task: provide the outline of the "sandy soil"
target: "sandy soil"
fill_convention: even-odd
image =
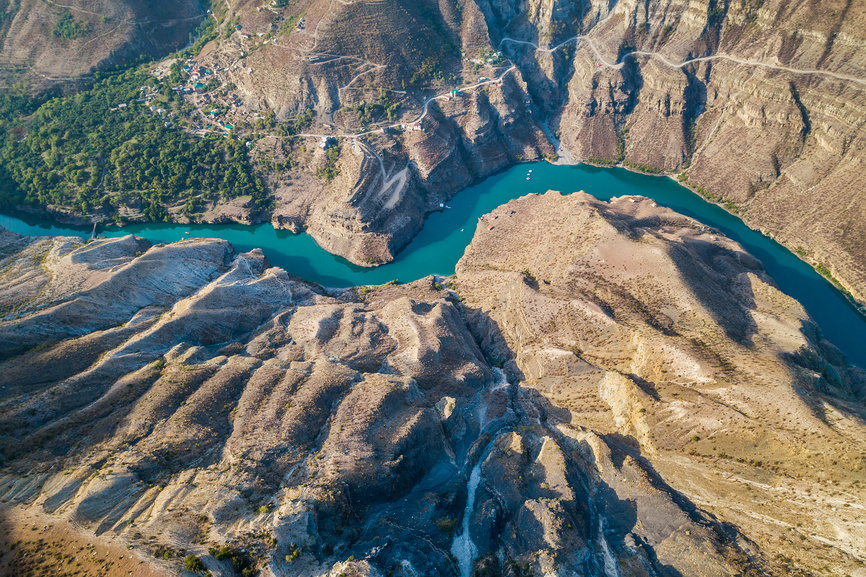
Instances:
[[[74,575],[79,576],[108,577],[132,575],[139,577],[161,577],[175,573],[158,567],[136,550],[128,550],[126,546],[110,538],[95,535],[66,521],[29,511],[5,507],[0,510],[0,575],[61,577]]]

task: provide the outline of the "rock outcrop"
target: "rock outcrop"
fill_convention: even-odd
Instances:
[[[601,202],[579,192],[567,197],[554,192],[515,199],[481,222],[454,278],[329,292],[270,265],[259,250],[238,254],[225,241],[197,240],[154,246],[133,237],[89,242],[0,234],[0,358],[0,496],[7,519],[36,519],[80,536],[133,547],[130,553],[153,570],[175,571],[181,555],[195,554],[214,575],[258,571],[265,575],[600,575],[779,575],[824,570],[852,574],[862,570],[866,539],[859,522],[862,505],[865,376],[823,339],[800,305],[777,290],[758,262],[737,244],[683,216],[637,197]],[[21,572],[54,562],[24,545],[7,566]],[[13,540],[24,526],[7,524]]]

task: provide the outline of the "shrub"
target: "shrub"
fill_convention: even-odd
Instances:
[[[81,21],[81,22],[75,20],[70,12],[65,12],[61,17],[52,33],[54,37],[66,39],[73,39],[90,33],[90,26],[88,22]]]
[[[186,570],[193,571],[197,572],[206,570],[205,566],[201,559],[194,555],[190,554],[185,557],[184,562],[184,567]]]
[[[457,518],[442,518],[436,520],[435,523],[437,527],[440,531],[448,533],[452,532],[455,528],[457,524]]]

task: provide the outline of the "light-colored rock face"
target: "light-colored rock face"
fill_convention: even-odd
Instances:
[[[858,488],[864,471],[857,456],[862,450],[861,422],[866,385],[862,371],[848,372],[818,359],[834,357],[833,347],[822,341],[800,305],[779,291],[754,258],[716,232],[641,197],[622,197],[606,203],[582,193],[565,196],[552,192],[513,200],[479,222],[475,237],[457,267],[457,286],[467,308],[477,315],[481,341],[519,377],[521,391],[546,398],[554,431],[580,439],[585,427],[606,441],[592,445],[599,474],[622,503],[633,502],[628,513],[614,504],[607,522],[609,541],[629,538],[652,544],[662,563],[689,558],[675,538],[659,526],[636,529],[623,518],[642,518],[643,498],[632,493],[641,482],[598,459],[613,447],[649,461],[671,488],[695,505],[733,523],[747,540],[766,554],[791,558],[814,569],[844,565],[835,555],[812,557],[827,534],[839,551],[863,551],[864,535],[856,526],[861,497],[843,497],[848,487]],[[790,546],[791,531],[804,536],[803,545]],[[700,570],[692,565],[682,574],[698,574]]]
[[[362,132],[362,125],[389,124],[383,110],[361,123],[352,108],[398,102],[396,121],[411,124],[427,110],[424,131],[365,135],[366,148],[344,146],[338,179],[328,184],[303,177],[322,163],[314,156],[300,162],[292,192],[275,184],[277,203],[274,221],[279,226],[306,227],[322,246],[361,265],[388,261],[421,228],[423,215],[474,180],[518,161],[552,156],[557,141],[564,161],[625,162],[633,167],[682,173],[682,179],[711,199],[728,202],[751,226],[764,230],[815,264],[823,264],[859,300],[866,298],[866,254],[861,175],[866,78],[865,11],[850,2],[712,2],[562,2],[558,0],[444,2],[423,9],[403,1],[330,3],[320,0],[303,4],[307,28],[280,33],[278,45],[242,41],[237,34],[215,46],[203,60],[231,68],[240,49],[251,53],[229,73],[246,101],[255,109],[273,108],[279,118],[293,118],[310,107],[336,134]],[[302,8],[288,6],[281,15],[242,4],[231,8],[250,31],[268,31]],[[513,65],[501,85],[468,92],[454,101],[439,99],[422,108],[427,98],[453,85],[471,85],[480,75],[497,76]],[[502,50],[508,59],[501,68],[478,67],[481,50]],[[442,85],[415,75],[432,68],[449,80]]]
[[[430,278],[407,285],[328,293],[270,266],[258,250],[238,255],[223,241],[196,240],[152,247],[133,237],[93,242],[0,235],[3,317],[0,323],[0,495],[15,539],[30,521],[57,527],[39,534],[61,548],[87,538],[107,547],[132,545],[131,555],[155,571],[176,572],[181,556],[195,553],[213,573],[231,574],[230,556],[269,575],[460,575],[474,567],[475,574],[681,575],[788,574],[793,566],[855,574],[866,544],[861,526],[864,378],[822,340],[800,305],[778,291],[757,262],[735,243],[640,197],[599,202],[586,194],[528,196],[498,208],[493,230],[483,220],[453,279],[438,291]],[[21,571],[43,562],[21,554],[14,561]],[[63,545],[55,535],[61,528],[79,539]]]

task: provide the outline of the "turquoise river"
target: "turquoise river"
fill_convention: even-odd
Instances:
[[[551,189],[567,193],[583,190],[602,200],[625,195],[643,195],[719,230],[759,259],[784,292],[800,301],[819,325],[825,337],[843,350],[851,363],[866,367],[866,320],[838,290],[809,266],[775,241],[749,228],[739,219],[667,178],[637,174],[621,169],[603,169],[584,165],[560,166],[539,162],[518,165],[459,193],[443,211],[430,214],[423,229],[392,263],[375,268],[358,267],[321,249],[309,235],[276,230],[271,226],[150,224],[100,230],[99,234],[111,237],[134,234],[155,242],[171,242],[187,238],[214,237],[229,240],[240,252],[261,247],[272,264],[283,268],[292,274],[325,286],[338,287],[366,284],[379,284],[395,279],[406,283],[431,274],[450,275],[473,235],[478,217],[510,200],[529,193],[542,193]],[[44,219],[17,214],[0,216],[0,225],[17,233],[31,235],[90,235],[89,229],[55,225]]]

